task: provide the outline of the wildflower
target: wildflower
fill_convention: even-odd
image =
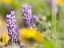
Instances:
[[[28,28],[32,28],[33,26],[33,24],[36,20],[35,16],[32,16],[32,13],[31,8],[33,8],[29,5],[23,5],[22,9],[22,13],[24,26]]]
[[[1,0],[0,0],[1,3],[3,1]]]
[[[10,39],[10,37],[6,34],[4,32],[1,38],[1,39],[5,46],[6,45],[7,45]]]
[[[55,3],[55,11],[54,11],[57,16],[59,11],[57,5]],[[48,3],[51,8],[53,8],[53,0],[49,0]]]
[[[8,4],[12,3],[12,0],[2,0],[2,2]]]
[[[19,43],[19,28],[17,24],[16,23],[15,12],[13,11],[10,12],[12,13],[6,16],[7,20],[6,20],[8,32],[8,34],[10,37],[11,41],[15,43]]]
[[[32,24],[35,22],[39,21],[38,17],[36,15],[32,15],[34,16],[31,16],[30,21],[31,25]]]
[[[53,0],[49,0],[48,3],[51,8],[52,8]]]
[[[27,29],[29,28],[25,29],[26,28],[22,29],[21,28],[19,35],[20,33],[20,41],[24,43],[29,43],[27,44],[31,43],[29,44],[34,43],[41,43],[43,39],[43,38],[40,33],[41,32],[36,31],[38,30],[32,29]]]
[[[56,3],[57,4],[60,6],[64,6],[64,0],[54,0]]]
[[[29,23],[30,19],[31,15],[32,16],[31,6],[29,5],[23,5],[22,9],[22,13],[24,26],[30,28],[31,26],[30,25],[30,21]]]
[[[2,25],[2,21],[0,21],[0,25]]]

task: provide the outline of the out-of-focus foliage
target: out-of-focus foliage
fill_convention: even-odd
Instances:
[[[50,40],[46,39],[45,40],[43,43],[43,47],[46,48],[54,48],[54,46]]]

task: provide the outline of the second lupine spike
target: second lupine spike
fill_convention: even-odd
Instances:
[[[29,20],[30,22],[30,18],[32,15],[31,6],[26,4],[27,5],[23,5],[22,7],[22,11],[23,21],[25,27],[30,28],[31,27],[30,24]]]
[[[26,4],[27,5],[23,5],[22,8],[22,13],[24,26],[27,28],[32,28],[33,26],[33,24],[36,20],[35,16],[32,16],[32,12],[31,8],[33,8],[31,6]],[[36,17],[37,17],[37,16],[36,15]]]

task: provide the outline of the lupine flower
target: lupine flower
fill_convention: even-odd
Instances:
[[[22,9],[22,13],[24,26],[28,28],[32,28],[33,24],[36,20],[36,16],[32,16],[32,13],[31,8],[33,8],[29,5],[23,5]]]
[[[24,26],[30,28],[31,27],[30,24],[30,18],[32,15],[31,6],[29,5],[23,5],[22,9],[22,13]]]
[[[7,34],[3,33],[1,39],[5,46],[6,45],[7,45],[10,39],[10,38]]]
[[[43,36],[41,36],[40,32],[32,28],[33,29],[23,28],[25,29],[21,29],[19,35],[20,33],[20,41],[23,43],[27,44],[28,42],[28,44],[31,43],[29,44],[34,43],[41,43],[43,40]]]
[[[8,35],[10,36],[11,41],[15,43],[19,43],[19,28],[17,24],[16,23],[15,12],[13,11],[10,12],[12,13],[6,16],[7,19],[6,23],[7,22]]]

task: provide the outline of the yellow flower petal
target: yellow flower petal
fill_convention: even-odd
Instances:
[[[0,21],[0,25],[2,25],[2,21]]]
[[[64,0],[55,0],[56,3],[60,6],[64,6]]]
[[[43,39],[43,38],[40,33],[40,32],[34,29],[21,29],[19,34],[20,36],[20,41],[24,43],[33,43],[31,42],[41,43]]]
[[[8,44],[8,42],[10,38],[7,34],[3,33],[1,39],[2,37],[2,43],[3,41],[4,45]]]
[[[0,0],[1,3],[3,1],[1,0]]]
[[[12,3],[12,0],[2,0],[2,2],[8,4]]]

